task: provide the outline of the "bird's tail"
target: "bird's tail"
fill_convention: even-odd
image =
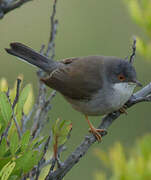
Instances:
[[[58,62],[52,61],[54,60],[49,59],[46,57],[37,52],[36,52],[32,49],[20,43],[16,42],[12,43],[10,45],[11,48],[9,49],[4,49],[10,54],[16,56],[29,63],[36,66],[45,71],[49,73],[50,73],[55,69],[58,67]]]

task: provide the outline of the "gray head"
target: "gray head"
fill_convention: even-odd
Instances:
[[[132,83],[138,86],[142,86],[140,82],[137,80],[136,73],[135,69],[132,64],[133,64],[134,59],[136,51],[136,37],[133,37],[132,52],[131,56],[130,54],[130,58],[129,62],[128,59],[124,60],[113,57],[111,58],[107,58],[106,65],[108,68],[106,70],[108,80],[109,82],[114,84],[117,83]]]
[[[141,84],[137,79],[135,68],[132,65],[132,63],[126,60],[120,59],[118,59],[114,57],[110,58],[107,58],[105,62],[107,68],[106,69],[107,77],[108,81],[109,81],[114,84],[115,83],[123,83],[125,82],[130,83],[134,83],[138,86],[141,86]]]

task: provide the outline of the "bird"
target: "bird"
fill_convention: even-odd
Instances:
[[[21,43],[17,42],[12,42],[14,43],[10,43],[10,48],[5,49],[8,53],[39,68],[46,72],[47,76],[41,79],[42,82],[49,87],[61,93],[64,97],[71,105],[74,109],[84,114],[90,129],[89,130],[96,138],[96,140],[101,141],[101,132],[105,132],[105,129],[98,129],[94,127],[88,118],[88,116],[100,116],[112,113],[113,112],[122,108],[132,95],[134,90],[136,86],[142,86],[140,82],[137,79],[136,71],[133,65],[132,60],[135,53],[135,47],[133,47],[133,53],[130,61],[121,58],[110,56],[92,56],[80,57],[68,58],[58,61],[53,60],[43,55],[29,47]]]

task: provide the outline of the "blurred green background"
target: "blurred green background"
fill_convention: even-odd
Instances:
[[[123,1],[119,0],[110,1],[102,0],[58,0],[57,9],[57,17],[59,20],[58,33],[56,39],[56,60],[68,57],[72,57],[92,55],[108,55],[117,56],[123,58],[131,53],[132,35],[139,35],[144,37],[144,33],[131,19],[128,13],[128,11]],[[49,36],[50,24],[50,14],[52,10],[52,5],[53,1],[47,0],[35,0],[26,4],[20,8],[9,13],[0,22],[0,33],[1,37],[0,50],[1,57],[0,64],[0,77],[6,77],[11,86],[14,82],[19,73],[24,75],[24,83],[32,83],[34,88],[35,96],[37,95],[37,85],[36,68],[17,60],[16,58],[9,55],[4,51],[4,48],[8,47],[10,42],[16,41],[24,43],[38,51],[42,44],[47,44]],[[71,170],[65,178],[65,180],[76,180],[77,178],[82,179],[92,180],[95,170],[102,170],[102,167],[94,154],[94,148],[99,148],[105,151],[109,147],[116,141],[120,141],[126,149],[133,144],[135,140],[151,130],[150,109],[151,105],[146,103],[142,103],[128,110],[128,115],[122,115],[111,127],[107,136],[103,140],[101,144],[96,143],[89,151],[85,157]],[[53,107],[50,113],[50,126],[57,117],[61,117],[63,119],[71,120],[73,124],[73,129],[71,138],[68,143],[68,149],[64,154],[64,159],[71,152],[72,152],[81,141],[88,131],[88,126],[83,115],[73,110],[69,104],[58,94],[52,103]],[[137,53],[135,64],[139,80],[145,85],[151,81],[151,60],[146,60]],[[100,122],[102,117],[91,117],[92,122],[96,127]]]

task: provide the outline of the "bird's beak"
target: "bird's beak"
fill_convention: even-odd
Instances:
[[[141,87],[143,86],[139,81],[135,79],[136,80],[131,81],[134,83],[138,86]]]

